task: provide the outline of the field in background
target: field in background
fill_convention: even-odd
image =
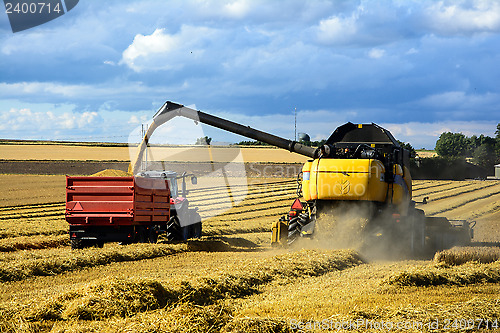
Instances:
[[[148,149],[149,160],[160,160],[190,162],[203,162],[212,160],[220,162],[229,162],[234,160],[243,158],[243,161],[248,162],[290,163],[297,162],[305,162],[307,157],[292,153],[282,149],[267,147],[246,147],[236,148],[232,147],[210,146],[212,148],[196,146],[178,146],[174,147],[153,147]],[[60,145],[20,145],[0,145],[0,158],[3,160],[71,160],[116,161],[130,161],[131,157],[135,158],[136,154],[136,148],[120,147],[102,147],[82,146]],[[241,151],[241,157],[237,156]]]
[[[426,158],[435,157],[437,156],[437,153],[433,150],[417,150],[416,152],[418,157],[422,158]]]
[[[182,244],[169,244],[162,236],[158,244],[137,244],[124,247],[114,243],[106,244],[103,249],[70,250],[64,213],[65,176],[0,175],[0,332],[7,332],[218,332],[287,332],[301,324],[306,332],[324,332],[317,323],[327,323],[334,332],[342,322],[359,322],[358,331],[396,331],[383,327],[381,323],[405,323],[404,332],[436,331],[430,327],[437,322],[442,331],[473,331],[478,328],[491,328],[500,315],[500,270],[497,251],[482,247],[462,249],[444,253],[436,260],[370,261],[352,251],[313,247],[305,241],[293,249],[272,249],[269,244],[271,223],[287,212],[295,196],[296,182],[291,178],[233,178],[230,193],[221,183],[221,179],[200,178],[198,186],[190,186],[189,199],[205,219],[202,239]],[[428,205],[416,204],[429,215],[477,221],[475,242],[500,242],[500,181],[413,181],[414,199],[418,202],[429,196]],[[494,258],[482,263],[470,263],[471,258]],[[230,208],[231,199],[240,204]],[[261,154],[267,150],[250,148]]]
[[[130,161],[130,156],[136,157],[136,149],[122,146],[100,146],[65,144],[22,144],[10,143],[0,145],[0,155],[2,160],[59,160]],[[306,157],[291,153],[285,150],[272,147],[243,147],[211,146],[214,153],[213,158],[217,161],[232,161],[235,157],[235,151],[241,151],[243,157],[246,162],[298,163],[307,161]],[[207,147],[191,146],[174,146],[170,147],[155,147],[149,148],[149,154],[153,159],[160,160],[195,162],[205,161],[209,160],[209,155]],[[418,150],[417,155],[422,158],[434,157],[438,154],[432,150]]]
[[[65,201],[65,176],[55,175],[0,175],[0,207],[52,203],[56,202],[61,203]]]

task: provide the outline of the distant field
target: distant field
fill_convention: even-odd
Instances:
[[[417,155],[422,158],[426,158],[433,157],[437,156],[437,153],[435,151],[431,150],[419,150],[418,152],[417,150]]]
[[[284,162],[288,163],[299,162],[305,162],[308,158],[282,149],[272,148],[258,148],[254,147],[232,148],[214,146],[210,148],[204,147],[184,146],[186,147],[153,147],[148,149],[148,160],[158,160],[194,162],[202,162],[214,160],[220,162],[230,162],[234,160],[248,162],[272,162],[277,163]],[[14,145],[0,145],[0,159],[7,160],[86,160],[103,161],[107,160],[120,161],[130,161],[130,155],[135,159],[137,149],[133,148],[130,151],[128,147],[100,147],[80,146],[58,145]]]

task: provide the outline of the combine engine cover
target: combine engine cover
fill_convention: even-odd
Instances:
[[[406,215],[411,198],[411,177],[408,169],[409,161],[409,152],[401,147],[390,132],[375,124],[363,124],[355,125],[350,122],[336,129],[320,150],[317,159],[307,162],[303,168],[303,181],[302,188],[304,200],[309,201],[316,200],[339,201],[362,201],[373,202],[380,206],[393,205],[400,214]]]

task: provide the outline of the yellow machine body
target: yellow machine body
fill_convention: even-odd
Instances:
[[[317,200],[340,201],[367,201],[392,204],[397,206],[407,203],[411,198],[411,177],[408,169],[404,170],[400,165],[396,164],[393,171],[396,181],[392,183],[386,182],[386,171],[384,166],[379,160],[373,159],[325,159],[314,159],[305,163],[302,170],[302,187],[303,199],[306,201]]]

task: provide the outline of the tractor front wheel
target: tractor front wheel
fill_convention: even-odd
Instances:
[[[192,216],[192,220],[190,220],[194,223],[189,226],[191,230],[190,235],[190,237],[195,238],[201,238],[202,234],[202,228],[201,217],[199,213],[194,211],[193,210]]]
[[[182,227],[181,227],[178,219],[177,216],[172,216],[167,226],[167,233],[166,233],[168,241],[172,241],[183,240],[182,233]]]

